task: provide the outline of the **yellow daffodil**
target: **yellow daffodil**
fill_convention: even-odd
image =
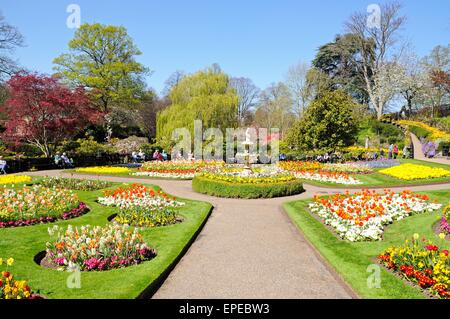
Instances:
[[[14,263],[14,259],[12,258],[8,258],[6,262],[8,266],[12,266]]]

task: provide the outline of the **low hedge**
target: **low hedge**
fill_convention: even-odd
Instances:
[[[269,198],[287,196],[298,194],[303,192],[304,190],[302,182],[298,180],[280,183],[266,184],[248,184],[234,183],[209,179],[204,177],[196,176],[192,181],[192,186],[194,191],[205,194],[219,197],[232,198],[243,198],[247,199],[264,198]]]

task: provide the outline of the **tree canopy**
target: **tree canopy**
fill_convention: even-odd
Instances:
[[[308,151],[312,150],[331,151],[353,144],[356,134],[358,126],[353,115],[353,109],[357,109],[358,105],[344,92],[340,90],[324,93],[321,97],[311,103],[305,111],[303,115],[289,130],[286,137],[286,141],[289,147],[297,151]]]
[[[231,89],[229,85],[229,78],[225,73],[216,71],[212,69],[208,69],[183,77],[171,90],[169,96],[171,102],[170,106],[158,114],[157,119],[157,139],[160,141],[170,141],[174,129],[179,128],[188,128],[193,135],[194,120],[198,119],[203,121],[203,126],[219,128],[223,130],[228,127],[237,127],[237,119],[238,97],[234,89]]]

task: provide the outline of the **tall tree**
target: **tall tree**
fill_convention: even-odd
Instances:
[[[16,27],[11,25],[6,22],[4,17],[0,14],[0,79],[4,79],[6,76],[10,76],[14,73],[18,71],[17,62],[10,57],[17,47],[23,46],[24,42],[23,38],[21,34]]]
[[[163,110],[171,104],[167,97],[159,98],[153,90],[149,90],[145,95],[141,103],[137,109],[137,121],[141,129],[145,134],[148,139],[150,140],[156,137],[156,132],[157,114]]]
[[[314,90],[313,81],[308,81],[308,73],[310,72],[310,68],[307,64],[303,63],[299,63],[290,67],[289,68],[286,77],[285,83],[289,89],[293,103],[293,110],[295,114],[299,117],[302,115],[304,110],[314,97]]]
[[[236,78],[230,78],[230,87],[236,90],[239,99],[238,106],[237,117],[239,125],[242,126],[246,125],[254,108],[257,103],[258,97],[260,93],[260,89],[255,85],[251,79],[242,77]]]
[[[188,128],[193,135],[194,124],[194,120],[198,119],[203,121],[203,126],[217,128],[224,130],[227,128],[232,128],[237,126],[237,115],[238,97],[235,91],[229,87],[229,77],[224,73],[210,67],[209,69],[186,76],[179,82],[177,86],[173,87],[169,95],[171,105],[159,113],[157,117],[157,140],[167,146],[171,143],[172,131],[177,128]]]
[[[73,86],[81,86],[86,88],[101,111],[107,114],[112,104],[130,106],[138,103],[145,86],[142,78],[149,70],[136,60],[136,56],[141,54],[124,27],[118,26],[84,23],[75,33],[74,37],[69,43],[69,53],[61,55],[54,59],[55,69],[58,75]]]
[[[365,88],[364,75],[362,72],[361,62],[359,58],[361,51],[358,36],[351,33],[341,35],[337,35],[333,41],[319,47],[318,51],[312,63],[313,66],[327,74],[331,80],[333,89],[341,89],[361,103],[367,105],[369,98]],[[373,51],[373,41],[366,41],[364,45],[368,50]],[[370,67],[367,73],[370,79],[372,74]]]
[[[169,76],[169,78],[164,82],[165,86],[163,91],[163,95],[167,97],[170,93],[171,89],[179,84],[182,79],[186,76],[185,72],[180,70],[177,70]]]
[[[361,63],[362,72],[365,84],[365,88],[370,100],[370,104],[376,112],[378,120],[382,117],[387,102],[384,96],[376,95],[382,91],[376,89],[372,76],[376,77],[379,72],[384,72],[388,69],[387,65],[393,62],[391,59],[394,55],[395,46],[398,33],[404,24],[406,20],[405,16],[400,16],[401,5],[397,3],[388,3],[381,5],[379,25],[375,27],[367,22],[367,16],[366,12],[358,12],[352,15],[345,25],[348,32],[355,35],[356,44],[360,53],[356,57]]]
[[[271,128],[278,128],[282,137],[293,122],[295,118],[295,116],[292,111],[292,102],[289,90],[287,86],[281,82],[280,83],[271,85],[261,93],[259,105],[255,113],[255,121],[259,126],[270,129]]]
[[[59,84],[56,78],[33,74],[16,74],[7,82],[10,93],[9,97],[2,110],[8,115],[5,125],[6,129],[2,136],[7,141],[19,143],[24,141],[38,147],[45,156],[49,157],[54,149],[63,139],[72,137],[91,122],[95,122],[100,115],[98,111],[92,108],[83,88],[70,89]]]
[[[333,151],[342,147],[350,145],[354,142],[357,130],[357,123],[353,115],[353,110],[359,107],[345,92],[339,90],[325,93],[309,105],[304,114],[289,130],[286,137],[286,143],[290,148],[299,152],[305,152],[313,150],[329,151]]]

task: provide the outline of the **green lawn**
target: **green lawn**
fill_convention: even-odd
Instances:
[[[350,188],[373,187],[385,187],[402,186],[421,185],[437,183],[450,183],[450,177],[446,177],[426,179],[410,180],[405,180],[380,173],[378,173],[379,169],[375,169],[375,172],[370,174],[351,174],[351,176],[361,181],[364,184],[354,185],[346,185],[333,183],[308,180],[302,180],[307,184],[337,188]],[[438,167],[450,170],[450,165],[429,162],[411,159],[398,159],[402,163],[408,163],[433,167]]]
[[[284,204],[284,209],[307,239],[321,254],[328,262],[355,291],[360,296],[364,298],[425,298],[424,294],[417,288],[413,288],[405,282],[381,267],[381,288],[368,288],[367,279],[370,274],[366,271],[368,266],[375,263],[375,258],[389,246],[403,244],[406,239],[410,239],[415,232],[433,241],[442,247],[450,248],[450,242],[442,242],[432,230],[432,225],[441,218],[441,212],[428,213],[412,216],[392,224],[387,227],[382,241],[364,242],[358,242],[354,243],[338,239],[319,221],[304,209],[311,200],[302,200],[300,201],[288,202]],[[449,202],[450,190],[438,190],[424,193],[444,204]]]
[[[49,298],[136,298],[150,285],[156,283],[160,277],[179,256],[207,218],[212,207],[209,203],[187,200],[183,200],[187,204],[179,211],[184,218],[182,223],[158,228],[146,229],[141,232],[146,242],[157,251],[157,257],[142,264],[125,268],[101,272],[81,272],[81,289],[68,289],[66,283],[69,273],[44,268],[36,264],[33,259],[36,254],[44,250],[46,242],[51,240],[46,228],[55,224],[62,226],[72,225],[79,226],[88,224],[93,225],[104,225],[108,223],[107,218],[113,214],[114,208],[102,206],[96,202],[97,197],[102,194],[103,190],[91,192],[77,192],[81,200],[88,204],[91,209],[89,213],[77,218],[61,222],[24,227],[0,229],[0,258],[14,257],[15,263],[11,270],[17,278],[29,280],[32,289]]]

